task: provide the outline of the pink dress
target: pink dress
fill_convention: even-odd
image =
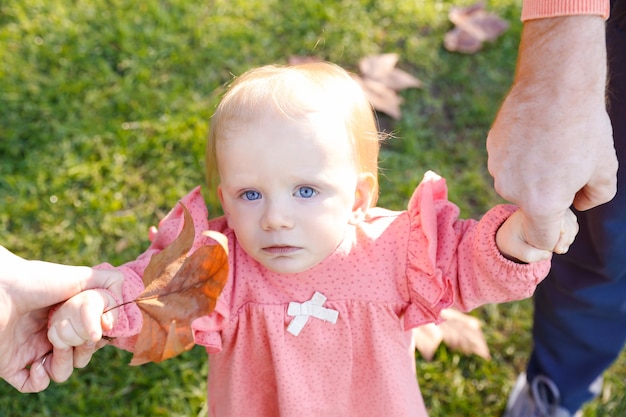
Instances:
[[[198,238],[195,246],[211,243],[199,233],[207,228],[224,233],[229,238],[230,268],[229,279],[213,313],[193,322],[196,343],[205,346],[209,354],[208,401],[209,415],[221,417],[384,416],[427,416],[416,379],[414,353],[409,350],[411,333],[406,330],[425,323],[439,322],[441,309],[451,307],[467,311],[485,303],[502,302],[529,297],[548,272],[550,261],[526,265],[511,262],[500,254],[495,244],[495,232],[515,208],[503,205],[491,209],[480,221],[458,219],[458,207],[448,201],[445,181],[429,172],[412,197],[407,211],[395,212],[380,208],[372,208],[363,223],[348,230],[342,243],[327,259],[304,273],[279,274],[268,271],[244,252],[223,217],[207,222],[207,210],[198,188],[181,200],[193,215]],[[182,212],[179,205],[162,222],[149,250],[136,260],[118,268],[126,274],[124,299],[133,299],[142,290],[141,275],[150,257],[174,239],[182,228]],[[141,326],[141,316],[135,304],[129,304],[109,336],[126,337],[137,335]],[[118,346],[132,350],[132,338],[117,340]]]

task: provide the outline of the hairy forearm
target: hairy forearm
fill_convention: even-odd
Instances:
[[[533,20],[525,22],[521,39],[514,87],[519,83],[525,87],[519,90],[531,101],[532,96],[545,100],[547,96],[553,99],[555,105],[562,104],[564,111],[576,111],[577,107],[571,105],[583,100],[594,106],[603,106],[606,80],[606,55],[604,18],[596,15],[579,15]]]

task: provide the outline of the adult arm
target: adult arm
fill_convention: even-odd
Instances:
[[[524,22],[515,78],[512,88],[502,105],[487,138],[488,162],[489,170],[495,180],[496,191],[504,198],[518,205],[522,211],[524,234],[528,242],[538,248],[552,251],[558,241],[563,218],[572,204],[579,210],[585,210],[607,202],[615,195],[617,162],[613,145],[612,130],[605,106],[606,56],[604,18],[603,14],[572,15],[535,19],[536,15],[526,12],[532,19]],[[598,3],[608,5],[608,1]],[[535,1],[531,3],[550,3]]]

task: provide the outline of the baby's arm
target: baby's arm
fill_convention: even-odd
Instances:
[[[496,236],[496,243],[501,253],[507,258],[517,261],[529,263],[548,259],[551,255],[550,251],[539,249],[531,245],[527,241],[525,231],[523,225],[521,212],[518,210],[511,215],[502,225],[498,230]],[[559,254],[566,253],[573,242],[575,237],[578,232],[578,225],[576,217],[569,208],[562,220],[559,239],[551,252]]]

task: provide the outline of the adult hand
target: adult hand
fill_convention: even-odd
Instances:
[[[115,271],[96,270],[86,267],[70,266],[22,259],[0,246],[0,264],[2,268],[0,275],[0,376],[21,392],[38,392],[44,390],[52,380],[59,381],[66,379],[71,373],[75,364],[79,366],[86,363],[84,359],[90,357],[97,346],[87,346],[78,351],[56,349],[52,352],[52,346],[47,337],[49,312],[51,307],[87,289],[96,288],[107,289],[121,298],[123,276]]]
[[[607,202],[615,196],[617,163],[613,142],[612,129],[605,105],[606,63],[605,28],[604,21],[600,16],[583,15],[534,20],[524,23],[515,80],[496,118],[487,139],[488,167],[495,180],[495,189],[504,198],[518,205],[521,211],[524,234],[528,243],[540,249],[554,251],[567,210],[573,204],[576,209],[585,210]]]

